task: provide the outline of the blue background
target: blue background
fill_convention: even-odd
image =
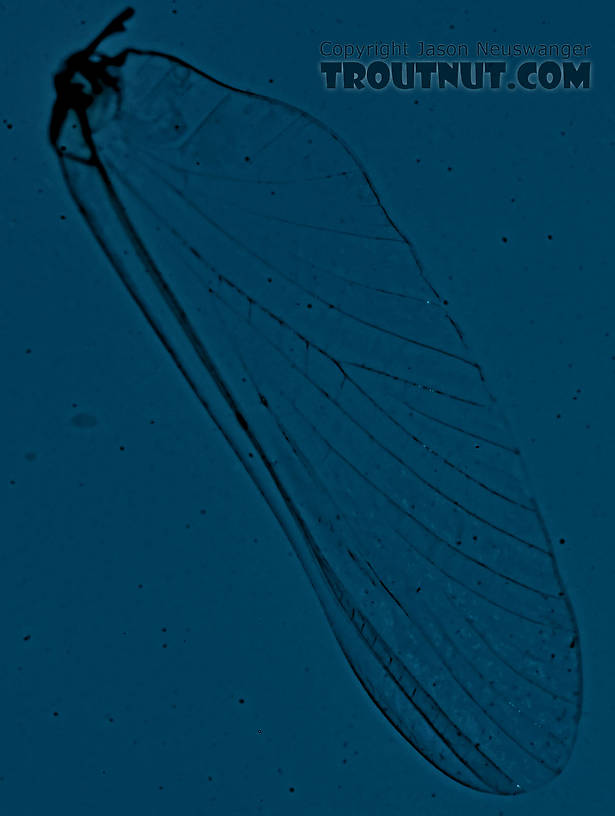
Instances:
[[[0,2],[2,87],[0,145],[3,184],[0,352],[4,387],[0,410],[2,532],[0,578],[1,661],[0,807],[7,816],[38,814],[297,814],[471,814],[475,816],[605,813],[610,809],[613,718],[613,503],[615,316],[612,254],[613,160],[612,48],[615,15],[597,4],[523,3],[506,6],[475,2],[469,10],[440,0],[427,9],[404,2],[309,4],[150,1],[140,6],[127,34],[106,46],[111,54],[126,44],[164,49],[233,84],[276,96],[314,114],[340,133],[363,160],[395,221],[414,241],[431,280],[445,297],[511,420],[555,541],[558,561],[581,625],[586,701],[577,746],[563,775],[546,789],[511,800],[476,794],[446,779],[411,750],[368,700],[343,659],[298,562],[246,476],[143,323],[87,230],[63,184],[45,133],[53,97],[51,78],[64,56],[87,43],[120,7],[65,0],[59,4]],[[318,68],[320,41],[405,41],[591,42],[595,87],[579,92],[325,92]]]

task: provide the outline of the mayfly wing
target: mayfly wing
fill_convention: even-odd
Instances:
[[[386,212],[363,167],[340,138],[306,112],[275,100],[231,87],[166,54],[127,49],[112,58],[97,53],[101,38],[71,57],[56,78],[58,96],[49,130],[70,190],[105,253],[184,378],[247,469],[293,545],[312,582],[340,646],[367,692],[403,736],[444,773],[473,789],[511,795],[540,786],[562,771],[574,743],[580,710],[581,675],[578,630],[556,566],[552,547],[509,430],[459,329],[424,274],[412,246]],[[108,26],[104,36],[122,29],[127,11]]]

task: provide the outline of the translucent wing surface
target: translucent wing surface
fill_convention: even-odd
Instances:
[[[572,749],[579,716],[581,675],[577,628],[555,564],[553,551],[509,431],[455,323],[424,276],[408,241],[390,220],[362,167],[334,133],[304,112],[271,99],[233,89],[166,55],[128,50],[108,62],[113,83],[103,83],[86,109],[73,104],[56,132],[65,178],[102,247],[185,378],[245,465],[290,538],[315,587],[336,637],[359,679],[385,716],[432,763],[465,786],[501,794],[514,794],[541,785],[560,772]]]

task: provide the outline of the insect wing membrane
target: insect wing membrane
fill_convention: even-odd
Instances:
[[[363,169],[337,136],[303,111],[273,100],[231,88],[168,56],[128,50],[119,69],[118,104],[87,111],[97,161],[92,165],[63,157],[65,176],[93,231],[160,340],[249,471],[288,534],[315,587],[337,639],[362,684],[385,715],[422,754],[453,779],[480,790],[510,795],[539,786],[561,771],[574,743],[580,704],[580,661],[576,625],[558,573],[550,544],[510,434],[457,327],[422,273],[409,242],[392,223]]]

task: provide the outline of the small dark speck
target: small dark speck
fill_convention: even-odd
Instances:
[[[125,450],[125,446],[121,445],[120,444],[119,449],[120,451],[124,451]]]
[[[238,703],[240,704],[244,704],[245,702],[246,701],[242,698],[239,698]]]
[[[15,485],[16,483],[14,479],[10,479],[12,480],[9,480],[9,484],[11,485]]]
[[[295,788],[293,787],[289,787],[289,791],[290,793],[294,793],[295,792]]]
[[[271,84],[274,83],[274,79],[271,78],[267,81]]]
[[[31,635],[29,634],[25,636],[24,636],[23,640],[25,641],[29,641],[31,639]]]
[[[64,215],[60,215],[60,220],[66,220],[66,216]]]
[[[59,712],[55,711],[54,710],[53,715],[54,717],[58,717],[59,716]]]
[[[553,236],[550,234],[548,234],[547,237],[548,240],[552,240]]]
[[[453,168],[449,166],[448,169],[447,167],[448,172],[452,172],[452,170]]]
[[[565,543],[565,539],[564,538],[560,538],[559,542],[560,544],[564,544]]]
[[[36,460],[37,456],[38,455],[34,452],[28,452],[24,455],[26,460],[32,462]]]
[[[141,589],[143,588],[143,584],[138,584],[138,588]]]
[[[163,650],[164,649],[168,648],[168,644],[164,643],[162,645]]]
[[[26,354],[31,354],[32,351],[31,348],[27,348],[25,351]]]
[[[7,123],[6,127],[7,127],[8,130],[12,130],[13,126],[12,123]]]
[[[245,162],[249,162],[250,161],[250,157],[249,156],[245,156],[244,159]]]
[[[508,238],[504,236],[501,239],[503,243],[507,243],[508,242]]]

